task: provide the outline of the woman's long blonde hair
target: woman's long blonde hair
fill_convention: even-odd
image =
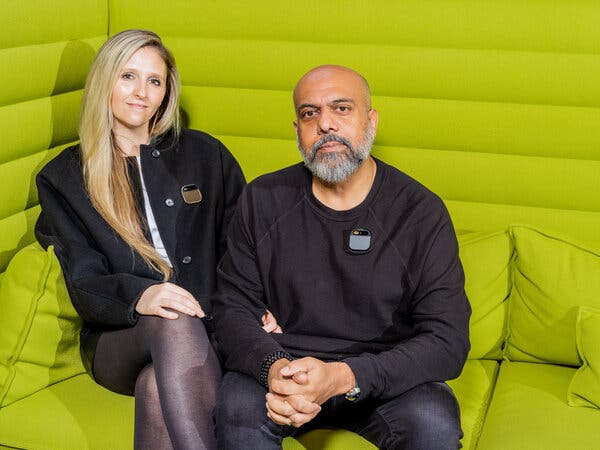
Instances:
[[[112,131],[113,123],[113,115],[111,105],[112,92],[122,68],[135,52],[143,47],[151,47],[156,49],[167,66],[167,83],[165,96],[162,103],[150,122],[150,137],[155,138],[172,130],[177,138],[180,128],[179,103],[180,90],[180,79],[173,56],[163,44],[159,36],[152,32],[144,30],[126,30],[113,36],[101,47],[88,73],[82,101],[79,125],[79,133],[85,184],[92,203],[101,216],[130,247],[141,256],[148,265],[162,274],[165,281],[169,279],[172,273],[170,266],[162,259],[153,246],[144,235],[140,221],[141,215],[134,196],[125,158],[118,146]]]

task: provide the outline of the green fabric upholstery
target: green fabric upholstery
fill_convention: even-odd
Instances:
[[[33,229],[39,210],[34,178],[40,167],[66,145],[77,139],[77,121],[81,92],[89,66],[96,51],[107,38],[108,22],[108,4],[106,0],[93,0],[82,2],[63,0],[48,2],[29,0],[3,5],[0,32],[0,64],[3,74],[3,82],[0,86],[0,134],[2,141],[0,152],[0,176],[3,186],[0,196],[0,271],[4,271],[13,255],[34,240]]]
[[[575,333],[578,310],[580,305],[600,307],[600,253],[596,250],[590,249],[553,235],[549,235],[527,227],[515,226],[510,229],[516,251],[516,259],[513,268],[513,281],[514,285],[509,302],[508,338],[505,352],[508,359],[515,361],[542,362],[577,366],[582,364],[577,352]]]
[[[60,383],[55,384],[11,405],[7,408],[0,409],[0,444],[15,448],[48,450],[69,449],[95,449],[99,450],[132,448],[133,436],[134,401],[132,397],[115,394],[99,386],[86,374],[81,374]]]
[[[472,308],[472,314],[470,322],[470,329],[471,349],[469,355],[470,359],[486,358],[501,359],[502,355],[502,347],[505,337],[506,303],[511,288],[509,264],[512,256],[512,244],[506,232],[497,232],[489,234],[475,233],[459,236],[459,245],[460,257],[465,274],[465,289]]]
[[[471,359],[467,361],[459,378],[449,381],[448,384],[453,390],[460,404],[461,422],[464,435],[462,441],[463,449],[468,450],[475,449],[484,422],[487,409],[494,387],[499,367],[499,363],[494,360],[475,360]]]
[[[478,444],[480,450],[558,450],[566,449],[588,450],[598,448],[600,441],[600,415],[598,410],[589,408],[572,408],[567,405],[566,394],[568,386],[576,369],[557,365],[513,362],[503,362]]]
[[[582,239],[600,239],[600,198],[593,194],[600,189],[599,120],[600,91],[595,74],[599,67],[591,42],[600,42],[600,29],[592,25],[600,19],[600,5],[591,1],[473,2],[439,0],[365,3],[360,0],[331,0],[310,6],[237,0],[216,4],[201,2],[177,8],[178,3],[132,1],[111,3],[110,34],[131,26],[155,29],[173,50],[181,68],[185,108],[190,123],[222,138],[241,161],[249,179],[276,166],[299,160],[292,125],[291,89],[303,71],[322,63],[342,63],[360,70],[372,84],[373,105],[381,113],[374,154],[408,172],[446,199],[457,228],[462,231],[493,231],[505,229],[512,223],[523,223],[568,233]],[[345,31],[314,18],[330,16],[332,10]]]
[[[0,409],[0,448],[36,449],[41,450],[125,450],[133,447],[134,409],[134,397],[115,394],[98,385],[86,374],[81,374],[42,390],[6,408]],[[311,435],[307,435],[305,445],[294,439],[288,438],[284,440],[284,450],[310,450],[315,448],[332,449],[348,448],[369,450],[374,448],[371,444],[348,432],[339,433],[332,430],[320,430]],[[321,439],[325,442],[324,447],[310,446]],[[332,447],[338,444],[343,446]]]
[[[345,430],[335,430],[319,429],[304,434],[293,440],[287,438],[284,442],[284,450],[294,450],[299,443],[302,449],[311,450],[311,449],[330,450],[348,449],[357,450],[375,450],[378,448],[368,441],[353,433]]]
[[[188,125],[218,136],[237,157],[248,179],[299,161],[292,121],[291,91],[298,77],[315,65],[327,63],[347,64],[364,74],[372,86],[373,104],[381,116],[374,154],[420,180],[444,199],[460,236],[460,253],[465,270],[467,291],[473,306],[470,358],[460,377],[450,382],[460,402],[465,449],[597,448],[600,414],[596,408],[569,408],[566,402],[568,386],[581,360],[577,351],[575,325],[579,306],[598,306],[598,276],[588,276],[598,252],[571,242],[600,242],[600,85],[599,81],[600,2],[588,0],[491,1],[435,0],[386,1],[328,0],[309,5],[291,2],[118,0],[54,1],[25,0],[3,4],[0,31],[0,65],[4,82],[0,86],[0,293],[15,289],[12,271],[2,274],[15,254],[34,240],[32,229],[40,209],[33,180],[41,165],[75,140],[78,109],[85,76],[94,53],[109,35],[126,28],[149,28],[159,33],[175,54],[183,81],[182,107]],[[45,371],[47,388],[40,390],[42,377],[13,379],[6,390],[8,376],[28,373],[23,359],[8,366],[9,342],[16,342],[18,323],[35,325],[48,321],[48,339],[57,344],[59,313],[29,315],[30,297],[25,296],[22,305],[5,310],[3,293],[0,298],[0,379],[3,405],[0,409],[0,447],[64,449],[132,447],[133,399],[107,392],[82,373],[74,354],[77,335],[63,351],[35,356],[36,368]],[[368,448],[369,444],[345,431],[320,430],[284,443],[286,450],[306,448]],[[574,367],[499,361],[509,331],[509,344],[503,355],[516,360],[569,364]],[[43,256],[29,247],[24,251],[36,261]],[[512,228],[510,238],[502,231],[517,223],[529,226]],[[42,282],[39,274],[29,280],[33,287]]]
[[[580,307],[576,328],[576,333],[577,347],[579,355],[583,362],[582,366],[578,369],[570,383],[567,394],[568,402],[570,406],[583,406],[600,408],[600,309],[585,307]]]
[[[4,281],[0,289],[0,343],[0,407],[6,406],[50,385],[84,372],[79,353],[79,334],[82,322],[72,306],[66,288],[60,266],[51,247],[46,252],[35,242],[20,251],[12,260],[6,272]]]

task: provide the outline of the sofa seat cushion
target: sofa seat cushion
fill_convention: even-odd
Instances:
[[[294,450],[298,449],[307,450],[311,450],[315,449],[322,450],[337,450],[341,449],[364,450],[378,450],[375,445],[358,435],[350,431],[339,429],[334,430],[330,429],[317,429],[299,436],[295,439],[287,438],[284,441],[283,450]]]
[[[499,363],[494,360],[468,360],[465,365],[461,374],[457,379],[447,382],[453,390],[459,402],[461,417],[461,423],[464,435],[462,440],[463,448],[466,450],[476,449],[476,445],[483,423],[498,371]]]
[[[121,449],[132,448],[133,440],[134,398],[115,394],[98,385],[86,374],[81,374],[41,390],[0,410],[0,445],[18,448],[55,450],[56,449]]]
[[[478,444],[478,450],[507,450],[589,449],[598,448],[600,440],[600,411],[592,408],[573,408],[567,405],[567,389],[576,370],[575,368],[555,365],[505,361],[501,365],[497,382]]]
[[[84,450],[91,449],[104,450],[109,449],[124,450],[133,449],[134,408],[134,398],[113,393],[97,384],[86,374],[80,374],[41,390],[0,410],[0,447],[45,450]],[[297,439],[285,438],[283,450],[291,450],[350,448],[360,450],[369,450],[377,448],[356,434],[343,430],[315,430]]]

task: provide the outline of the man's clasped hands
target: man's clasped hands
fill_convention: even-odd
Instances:
[[[342,362],[324,362],[312,357],[306,357],[291,361],[283,358],[276,361],[269,370],[268,379],[269,391],[266,395],[266,405],[268,417],[278,424],[299,427],[311,421],[321,410],[321,405],[330,398],[350,390],[355,384],[354,376],[349,366]]]

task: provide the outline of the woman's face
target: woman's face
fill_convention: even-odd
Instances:
[[[111,106],[114,119],[113,124],[113,132],[117,135],[134,136],[146,141],[149,134],[148,124],[160,106],[166,93],[167,67],[158,50],[149,46],[141,48],[135,52],[122,68],[117,81],[112,91]]]

